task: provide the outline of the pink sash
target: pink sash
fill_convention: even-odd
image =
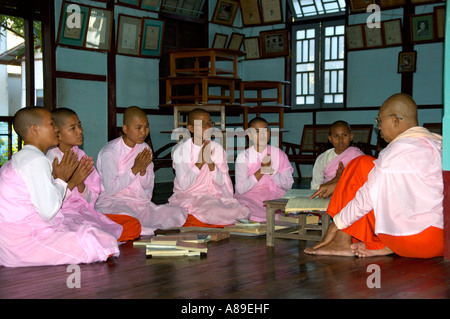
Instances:
[[[337,156],[326,165],[324,172],[324,180],[323,184],[329,181],[335,177],[340,162],[342,162],[345,167],[352,159],[365,154],[358,148],[356,147],[349,147],[342,153]]]

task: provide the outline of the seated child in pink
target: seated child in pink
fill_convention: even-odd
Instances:
[[[235,173],[236,179],[235,189],[236,191],[235,197],[242,204],[251,209],[251,215],[250,219],[254,221],[266,221],[266,210],[263,201],[280,198],[292,187],[293,181],[292,173],[293,169],[286,154],[279,148],[268,144],[270,139],[269,127],[267,121],[261,117],[256,117],[249,122],[249,138],[253,145],[239,154],[236,159]]]
[[[174,193],[169,199],[169,203],[183,207],[188,211],[189,215],[185,227],[194,226],[213,227],[234,224],[236,219],[249,217],[250,211],[233,197],[233,186],[228,171],[228,165],[226,159],[226,153],[221,145],[211,140],[209,135],[212,129],[213,123],[208,113],[202,109],[197,109],[189,112],[188,129],[193,136],[181,142],[175,146],[172,152],[173,166],[175,170]]]
[[[112,220],[103,214],[95,211],[94,206],[101,189],[100,177],[95,169],[92,165],[90,170],[79,174],[75,171],[74,175],[68,183],[68,187],[71,191],[71,195],[65,200],[61,208],[66,218],[71,218],[79,223],[86,222],[96,226],[114,235],[119,241],[123,241],[137,238],[140,234],[140,224],[136,219],[135,222],[137,230],[130,239],[128,227],[124,230],[122,226]],[[65,151],[72,150],[77,156],[79,161],[88,161],[93,164],[92,158],[88,158],[84,151],[77,147],[82,145],[84,140],[82,125],[77,115],[73,110],[66,108],[57,108],[51,112],[59,132],[59,146],[49,149],[46,156],[52,162],[56,157],[60,162]]]
[[[71,196],[71,191],[68,187],[75,172],[89,172],[94,164],[88,161],[78,161],[72,150],[66,151],[59,164],[56,158],[52,163],[45,155],[48,149],[58,144],[58,132],[50,112],[40,107],[27,107],[18,111],[14,118],[14,128],[24,142],[23,148],[18,152],[6,163],[0,168],[0,264],[9,267],[53,265],[87,263],[102,261],[113,255],[119,255],[119,251],[116,236],[88,222],[67,218],[61,208],[63,201]]]
[[[153,153],[145,140],[149,133],[148,117],[140,107],[133,106],[125,109],[122,128],[124,135],[117,138],[107,143],[98,154],[97,167],[102,183],[102,189],[95,206],[96,210],[105,214],[123,214],[135,217],[141,224],[141,235],[153,235],[155,230],[176,227],[180,227],[185,223],[187,216],[186,210],[180,207],[168,204],[156,205],[152,201],[155,176],[154,174]]]
[[[350,125],[344,121],[336,121],[330,126],[328,139],[333,144],[333,148],[326,151],[318,156],[315,162],[313,169],[311,185],[311,189],[319,189],[320,185],[324,184],[335,178],[339,178],[345,166],[353,159],[364,154],[359,148],[350,146],[353,139],[353,136]]]

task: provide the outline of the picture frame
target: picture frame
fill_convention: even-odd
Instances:
[[[401,51],[403,52],[399,52],[398,61],[398,73],[415,72],[416,70],[416,60],[417,52],[415,51]]]
[[[57,42],[58,45],[63,45],[78,48],[83,48],[85,41],[90,7],[77,4],[80,9],[80,27],[76,26],[76,17],[69,13],[67,11],[68,6],[75,3],[68,2],[64,2],[62,6],[60,19],[59,24]],[[73,22],[75,25],[72,27]]]
[[[179,8],[177,8],[177,14],[189,17],[198,18],[202,15],[202,9],[204,5],[205,1],[206,0],[181,0],[178,2]]]
[[[381,28],[369,28],[366,24],[365,26],[365,47],[369,49],[376,48],[380,48],[384,46],[384,43]]]
[[[211,21],[214,23],[223,25],[232,26],[239,6],[239,2],[234,0],[218,0],[216,4],[216,5],[213,16]]]
[[[227,46],[227,49],[234,50],[240,50],[241,47],[244,39],[244,35],[242,34],[233,32],[231,35],[230,39]]]
[[[98,8],[91,8],[89,16],[88,24],[87,28],[86,39],[84,47],[88,49],[94,49],[100,51],[110,51],[111,41],[111,37],[113,24],[112,11]]]
[[[289,51],[289,44],[287,40],[287,30],[283,29],[278,30],[264,31],[260,32],[260,36],[261,54],[262,58],[270,58],[274,57],[287,56]]]
[[[228,39],[228,35],[219,33],[216,33],[213,41],[212,48],[223,49],[227,46],[226,45]]]
[[[244,45],[245,59],[248,60],[257,59],[261,58],[260,42],[260,38],[258,37],[247,37],[249,38],[245,38],[243,43]]]
[[[165,24],[163,20],[148,18],[144,18],[142,25],[142,37],[141,44],[140,55],[146,57],[160,57],[161,53],[162,44],[162,40],[164,35],[164,26]]]
[[[240,0],[240,5],[242,20],[243,25],[246,26],[260,25],[262,23],[259,2],[258,0]]]
[[[445,21],[446,7],[444,6],[437,6],[439,7],[434,7],[435,25],[435,38],[439,40],[443,40],[445,37]]]
[[[272,24],[279,23],[283,22],[281,0],[260,0],[261,2],[261,10],[262,20],[263,24]]]
[[[160,11],[162,0],[141,0],[140,8],[144,10],[158,12]]]
[[[399,7],[403,6],[407,4],[406,0],[377,0],[377,3],[382,9],[387,8],[392,8]]]
[[[434,41],[434,13],[429,14],[424,14],[414,15],[410,17],[411,35],[411,41],[414,43]]]
[[[410,0],[410,3],[413,4],[421,4],[432,3],[441,2],[441,0]]]
[[[140,35],[141,31],[142,19],[135,17],[122,14],[119,14],[118,21],[118,26],[116,50],[117,54],[127,55],[138,56],[140,51]]]
[[[366,12],[368,6],[372,4],[375,4],[375,0],[350,0],[346,2],[348,3],[349,1],[350,5],[350,10],[352,13],[359,12]]]
[[[398,46],[403,44],[402,27],[402,20],[400,19],[396,19],[394,20],[382,21],[382,29],[384,40],[386,46]]]
[[[352,25],[346,26],[346,30],[345,32],[346,36],[346,40],[347,50],[352,51],[350,50],[354,50],[363,49],[364,47],[363,24],[358,24],[356,25]]]
[[[140,0],[117,0],[117,4],[120,5],[128,6],[133,7],[139,7],[139,4]]]

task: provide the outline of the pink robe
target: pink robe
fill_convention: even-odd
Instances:
[[[254,147],[250,147],[238,155],[236,161],[236,186],[235,184],[236,193],[235,197],[242,204],[251,209],[251,215],[250,219],[256,221],[266,221],[266,208],[263,203],[266,200],[281,198],[292,186],[293,182],[293,168],[284,152],[277,147],[269,145],[262,153],[258,153]],[[261,167],[261,160],[269,153],[271,157],[271,166],[274,171],[272,175],[266,174],[258,181],[254,175]]]
[[[95,209],[105,214],[126,214],[138,219],[142,226],[141,235],[153,235],[156,229],[165,229],[173,227],[181,227],[185,222],[187,218],[187,214],[186,210],[180,207],[168,204],[162,205],[156,205],[151,201],[154,187],[154,179],[153,162],[149,165],[145,175],[141,177],[140,173],[134,175],[131,170],[137,154],[149,146],[145,143],[141,144],[137,144],[132,148],[128,147],[123,141],[122,136],[107,143],[99,153],[97,161],[97,168],[102,180],[101,192],[95,206]]]
[[[86,222],[79,222],[71,218],[66,218],[63,212],[60,208],[65,196],[71,195],[66,183],[58,179],[54,180],[52,176],[52,167],[50,162],[40,150],[30,145],[25,145],[22,150],[13,155],[12,159],[3,165],[0,170],[0,264],[9,267],[15,267],[88,263],[100,261],[104,261],[111,255],[119,255],[118,243],[115,237],[99,228]]]
[[[431,226],[443,229],[443,190],[442,167],[442,136],[431,133],[425,128],[416,126],[409,129],[395,138],[379,155],[378,159],[374,161],[375,167],[370,171],[366,183],[357,191],[355,197],[332,219],[340,230],[348,227],[360,219],[373,209],[375,217],[375,234],[385,234],[395,236],[407,236],[417,234]]]
[[[324,173],[324,179],[323,183],[325,183],[333,179],[336,175],[337,169],[338,171],[339,163],[342,162],[344,166],[344,167],[353,159],[364,154],[359,148],[355,147],[348,147],[344,152],[338,155],[332,160],[329,162],[325,168]]]
[[[84,180],[85,188],[84,193],[79,193],[77,186],[72,190],[71,194],[64,202],[61,208],[66,219],[71,219],[77,223],[88,223],[96,226],[113,235],[118,239],[121,235],[123,230],[122,226],[114,222],[103,214],[98,212],[94,209],[94,205],[101,191],[101,185],[99,173],[94,169],[91,174]],[[54,147],[47,152],[46,157],[52,162],[55,157],[57,157],[59,162],[61,161],[63,154],[58,147]],[[79,159],[86,155],[84,151],[75,146],[72,149]]]
[[[184,207],[191,214],[203,223],[214,225],[225,225],[234,224],[236,219],[249,217],[250,211],[233,197],[233,186],[228,171],[228,167],[226,159],[226,153],[220,144],[211,141],[211,158],[215,165],[215,169],[210,171],[208,165],[203,165],[200,170],[195,164],[202,147],[194,144],[191,137],[175,146],[172,152],[173,166],[175,170],[174,193],[169,199],[169,203]]]

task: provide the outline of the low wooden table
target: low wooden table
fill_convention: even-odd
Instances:
[[[306,217],[307,213],[303,213],[299,214],[299,227],[298,231],[290,233],[276,232],[275,229],[275,212],[278,210],[284,210],[289,199],[277,199],[273,200],[265,201],[267,214],[266,225],[267,226],[266,243],[267,246],[274,246],[275,238],[295,239],[299,240],[303,240],[320,241],[323,237],[325,233],[328,228],[330,221],[330,216],[325,212],[320,212],[322,221],[321,225],[306,224]],[[307,229],[319,230],[322,233],[319,235],[307,235]]]

